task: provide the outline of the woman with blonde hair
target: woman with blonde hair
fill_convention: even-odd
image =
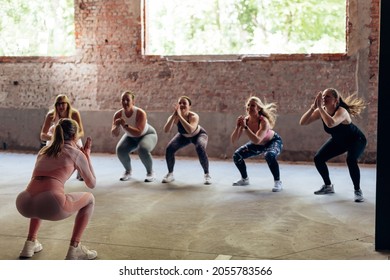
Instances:
[[[67,253],[66,258],[75,260],[82,259],[93,259],[97,257],[96,251],[87,249],[86,247],[81,245],[80,240],[85,229],[93,213],[95,201],[93,194],[89,192],[74,192],[65,194],[64,189],[65,183],[75,170],[79,171],[87,187],[94,188],[96,184],[96,179],[90,158],[91,146],[91,138],[88,137],[84,147],[80,148],[76,145],[79,130],[77,122],[68,118],[64,118],[59,121],[54,130],[51,144],[42,148],[38,154],[31,180],[26,189],[17,196],[16,205],[18,212],[25,217],[30,218],[30,224],[28,236],[23,248],[20,254],[20,258],[29,258],[43,249],[42,244],[38,241],[37,236],[42,220],[56,221],[65,219],[76,213],[77,213],[69,248]]]
[[[249,185],[249,179],[246,168],[245,159],[263,154],[273,176],[274,182],[273,192],[278,192],[282,190],[282,183],[280,179],[280,174],[279,165],[277,159],[282,150],[283,144],[281,137],[273,130],[276,122],[276,103],[263,103],[258,97],[252,96],[246,101],[246,115],[240,115],[237,119],[235,128],[231,135],[231,140],[234,145],[243,134],[248,137],[249,141],[237,149],[233,155],[233,160],[241,175],[241,179],[233,183],[233,186],[242,186]]]
[[[42,125],[40,136],[41,141],[45,143],[45,145],[49,145],[51,143],[53,135],[55,125],[57,124],[60,119],[67,118],[72,119],[76,121],[78,125],[78,134],[79,136],[77,144],[80,147],[84,146],[81,139],[84,135],[83,125],[80,114],[78,110],[72,107],[68,97],[63,94],[59,94],[56,98],[52,109],[46,114],[43,126]],[[77,172],[77,179],[81,181],[84,179]]]
[[[300,120],[300,125],[307,125],[317,120],[321,120],[325,131],[331,136],[317,152],[314,158],[315,165],[325,184],[318,190],[313,193],[317,195],[330,194],[334,193],[334,187],[330,180],[329,171],[326,162],[332,158],[347,152],[347,164],[354,187],[354,198],[355,202],[363,202],[364,200],[362,191],[360,187],[360,170],[358,164],[358,160],[365,148],[367,143],[366,137],[358,127],[352,123],[352,117],[359,115],[366,105],[363,99],[356,97],[356,94],[350,95],[344,99],[336,89],[332,88],[328,88],[316,95],[314,102],[310,107],[310,109],[303,114]]]

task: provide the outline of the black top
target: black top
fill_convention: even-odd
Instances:
[[[342,124],[342,123],[334,127],[330,128],[323,122],[324,130],[329,134],[336,140],[348,142],[352,142],[363,136],[364,137],[363,133],[362,132],[357,126],[352,123],[348,124]]]

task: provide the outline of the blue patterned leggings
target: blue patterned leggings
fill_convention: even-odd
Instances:
[[[202,127],[200,131],[196,136],[188,138],[178,133],[174,136],[168,144],[165,155],[168,169],[168,172],[171,173],[173,172],[175,163],[175,153],[180,149],[190,144],[194,144],[197,152],[200,163],[203,169],[205,174],[209,173],[209,165],[208,156],[206,152],[206,149],[208,141],[208,136],[206,131]]]
[[[250,142],[247,143],[236,150],[233,155],[233,160],[238,169],[240,173],[242,178],[248,178],[246,166],[244,159],[249,158],[263,154],[273,176],[275,181],[280,180],[280,176],[279,165],[277,161],[277,157],[281,152],[283,145],[283,143],[281,138],[276,132],[273,137],[266,145],[257,145]]]

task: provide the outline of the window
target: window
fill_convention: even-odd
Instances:
[[[48,1],[34,0],[27,1],[23,0],[0,0],[0,56],[64,56],[73,55],[75,51],[74,12],[74,0],[52,0]]]
[[[278,53],[282,54],[299,53],[346,53],[346,0],[201,0],[171,0],[167,1],[145,0],[145,55],[192,55],[267,54]]]

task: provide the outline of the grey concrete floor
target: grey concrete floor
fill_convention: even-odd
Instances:
[[[312,193],[322,185],[320,177],[312,163],[295,163],[279,162],[284,189],[280,194],[271,192],[273,181],[267,165],[261,157],[247,162],[251,185],[243,187],[234,187],[231,183],[239,178],[239,173],[231,160],[210,160],[210,170],[213,185],[204,185],[202,170],[197,158],[177,158],[175,169],[175,182],[162,185],[161,180],[167,171],[164,158],[155,158],[154,164],[157,180],[151,183],[144,183],[145,171],[137,155],[132,155],[133,178],[125,183],[118,180],[124,170],[114,154],[91,154],[98,182],[96,188],[92,191],[96,199],[95,212],[84,234],[82,243],[98,251],[98,260],[210,260],[217,259],[250,260],[266,259],[273,260],[389,260],[389,253],[375,251],[375,204],[376,170],[374,165],[361,165],[361,184],[366,201],[358,204],[353,201],[353,187],[345,164],[333,164],[329,167],[336,194],[317,196]],[[20,215],[15,208],[15,199],[18,193],[23,190],[29,181],[35,160],[34,154],[4,152],[0,153],[0,260],[16,260],[25,241],[29,220]],[[38,237],[45,249],[31,259],[44,260],[62,260],[65,256],[74,221],[74,215],[66,220],[54,222],[43,221]],[[66,192],[89,191],[83,182],[76,181],[75,173],[65,186]]]

